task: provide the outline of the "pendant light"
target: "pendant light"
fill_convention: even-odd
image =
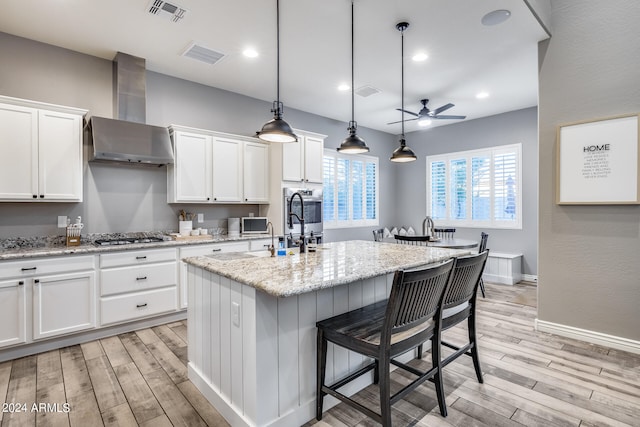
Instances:
[[[415,161],[417,158],[414,152],[408,147],[406,145],[404,127],[404,31],[410,25],[406,22],[401,22],[396,25],[396,29],[401,32],[401,53],[402,65],[401,69],[402,71],[401,102],[402,122],[401,120],[402,131],[400,141],[400,145],[392,154],[390,158],[391,162],[408,162]]]
[[[257,134],[258,138],[270,142],[280,142],[284,143],[289,142],[297,142],[297,137],[288,123],[282,119],[283,111],[283,105],[280,101],[279,95],[280,93],[280,84],[279,80],[280,68],[280,56],[279,51],[280,41],[279,18],[279,0],[276,0],[277,30],[277,97],[273,104],[271,111],[274,115],[274,118],[265,124]]]
[[[357,135],[357,123],[354,118],[354,95],[355,91],[354,86],[354,1],[352,0],[351,3],[351,120],[348,128],[349,132],[349,136],[344,139],[337,151],[342,153],[357,154],[369,152],[369,147],[367,147],[365,141]]]

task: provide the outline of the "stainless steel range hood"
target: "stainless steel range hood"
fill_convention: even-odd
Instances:
[[[173,163],[173,151],[168,129],[164,127],[146,125],[146,92],[145,59],[118,52],[114,60],[114,119],[94,116],[90,118],[87,127],[87,136],[92,144],[91,157],[88,161],[111,162],[160,166]]]

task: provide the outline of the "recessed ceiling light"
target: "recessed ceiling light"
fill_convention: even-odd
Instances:
[[[418,120],[418,125],[422,127],[424,127],[428,126],[432,123],[431,119],[422,119]]]
[[[427,53],[421,52],[420,53],[416,53],[412,58],[412,60],[418,62],[425,61],[428,57]]]
[[[489,93],[485,91],[482,91],[478,93],[477,92],[476,97],[478,99],[484,99],[489,97]]]
[[[344,83],[340,84],[338,87],[339,92],[340,91],[346,91],[350,90],[350,86],[348,84]]]
[[[248,48],[243,51],[243,55],[246,57],[250,58],[254,58],[258,56],[258,52],[255,50],[251,48]]]
[[[481,23],[486,26],[491,26],[500,24],[506,21],[511,16],[511,12],[508,10],[495,10],[488,13],[481,18]]]

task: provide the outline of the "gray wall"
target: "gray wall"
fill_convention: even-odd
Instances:
[[[482,230],[489,234],[488,247],[494,252],[523,253],[523,273],[537,275],[537,218],[538,186],[537,167],[537,107],[525,109],[480,119],[462,122],[407,134],[407,145],[418,155],[418,160],[412,163],[397,165],[397,184],[401,189],[396,191],[397,197],[395,204],[400,207],[394,219],[394,225],[411,225],[417,230],[421,230],[422,222],[426,214],[426,156],[517,143],[522,143],[522,160],[523,226],[520,230],[464,228],[457,227],[456,237],[478,240]]]
[[[640,8],[635,0],[617,0],[609,2],[556,1],[552,3],[552,39],[540,45],[539,104],[539,186],[540,192],[539,215],[539,266],[538,273],[539,319],[545,321],[640,341],[640,262],[640,206],[560,206],[555,204],[556,174],[556,127],[560,124],[640,111],[640,32]]]
[[[85,163],[84,188],[84,201],[80,203],[0,203],[0,238],[62,234],[56,227],[57,215],[82,216],[88,233],[164,230],[176,230],[177,212],[182,208],[189,211],[205,213],[205,227],[226,226],[226,218],[258,213],[257,205],[242,206],[170,205],[166,203],[166,169]],[[4,59],[0,64],[0,94],[10,96],[88,109],[91,115],[112,117],[112,66],[110,61],[97,58],[6,34],[0,32],[0,50]],[[271,116],[270,103],[151,72],[147,72],[147,123],[158,125],[177,124],[252,136]],[[284,117],[293,127],[329,135],[325,147],[337,147],[346,134],[347,124],[322,117],[286,108]],[[381,217],[383,221],[393,215],[393,204],[386,202],[384,195],[391,194],[393,171],[388,162],[380,161]],[[393,140],[391,135],[361,127],[360,132],[371,148],[371,155],[386,155]],[[336,239],[371,238],[370,228],[360,228],[338,233],[329,231],[326,237]]]

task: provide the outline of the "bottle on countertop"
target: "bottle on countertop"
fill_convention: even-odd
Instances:
[[[279,237],[278,239],[278,243],[277,256],[286,256],[286,250],[285,246],[284,237]]]
[[[307,247],[307,251],[310,252],[316,252],[317,246],[317,239],[314,235],[312,231],[309,238],[309,242]]]

